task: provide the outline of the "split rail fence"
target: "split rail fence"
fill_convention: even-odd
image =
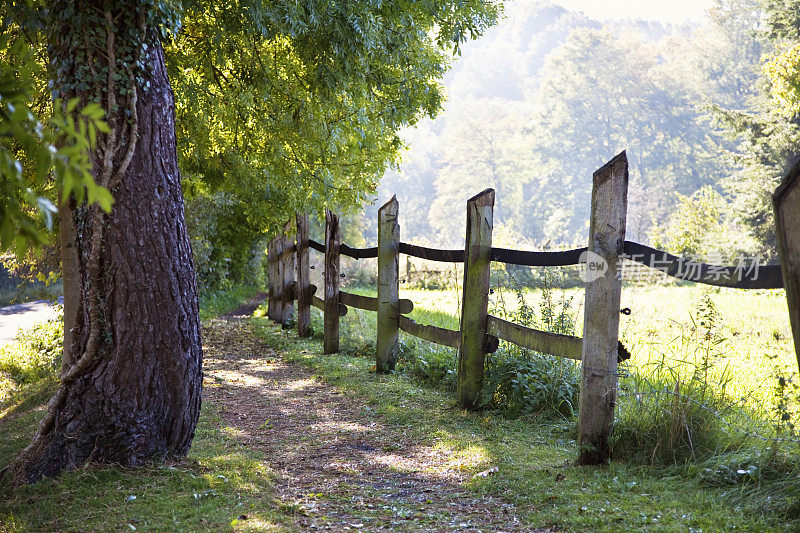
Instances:
[[[378,210],[378,246],[358,250],[340,242],[339,216],[327,211],[324,244],[309,239],[307,214],[299,214],[268,244],[269,318],[284,325],[295,319],[299,337],[311,336],[310,306],[323,310],[325,354],[339,351],[339,320],[350,307],[377,312],[376,372],[392,372],[397,360],[399,330],[434,343],[458,349],[457,395],[463,407],[474,408],[482,384],[486,354],[497,350],[500,339],[534,351],[579,360],[582,364],[579,415],[579,464],[599,464],[609,458],[608,438],[612,427],[617,393],[617,363],[629,355],[618,339],[621,285],[616,266],[625,258],[653,267],[677,278],[711,285],[747,289],[786,287],[796,351],[800,359],[800,165],[794,167],[774,196],[781,265],[762,266],[754,271],[690,261],[625,239],[628,179],[628,162],[624,151],[594,173],[588,247],[579,249],[553,252],[524,251],[491,247],[495,191],[489,188],[467,201],[466,249],[441,250],[401,242],[396,196]],[[536,330],[488,314],[490,263],[494,261],[517,265],[548,267],[584,264],[586,276],[583,338]],[[399,254],[432,261],[464,263],[463,295],[459,331],[417,323],[407,316],[415,307],[412,301],[399,298]],[[340,290],[340,255],[357,259],[376,258],[378,265],[377,299]],[[324,254],[324,285],[321,298],[309,280],[309,248]]]

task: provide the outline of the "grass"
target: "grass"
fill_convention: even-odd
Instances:
[[[272,497],[273,475],[258,455],[239,445],[211,406],[204,403],[191,452],[186,460],[173,464],[156,464],[136,469],[97,465],[89,465],[51,480],[46,480],[10,491],[6,488],[0,489],[0,531],[108,531],[112,530],[205,531],[209,530],[252,531],[285,530],[286,517]],[[28,443],[43,412],[43,405],[55,392],[56,381],[53,370],[42,375],[29,374],[25,380],[8,379],[0,383],[3,398],[0,402],[0,466],[7,464]],[[203,301],[203,316],[227,313],[241,304],[257,290],[250,288],[217,294]],[[23,357],[30,353],[31,347],[48,341],[48,331],[29,332],[24,346],[14,348],[16,355]]]
[[[452,391],[445,386],[452,375],[455,353],[403,335],[404,360],[398,373],[381,377],[374,374],[374,314],[351,309],[342,325],[342,354],[321,355],[319,338],[302,340],[262,318],[251,319],[258,331],[289,360],[311,367],[322,379],[346,392],[357,404],[378,414],[397,435],[412,436],[422,447],[446,453],[449,466],[471,475],[497,466],[497,474],[474,478],[467,485],[476,494],[493,494],[515,505],[527,524],[569,531],[789,530],[800,527],[800,474],[796,446],[774,440],[775,431],[769,423],[763,430],[772,433],[766,442],[740,432],[749,421],[773,412],[772,407],[744,404],[735,395],[758,384],[775,385],[772,365],[787,364],[786,345],[791,343],[779,299],[770,291],[730,294],[725,291],[708,293],[688,286],[624,292],[623,302],[635,312],[623,321],[623,337],[634,355],[627,371],[632,375],[621,398],[617,429],[619,460],[599,468],[581,468],[571,465],[577,454],[574,418],[566,415],[554,419],[523,411],[510,418],[497,409],[471,413],[455,408]],[[205,405],[192,450],[186,461],[137,469],[91,466],[11,492],[0,492],[0,531],[47,530],[269,530],[286,528],[292,509],[277,503],[272,495],[273,475],[257,455],[237,444],[214,410]],[[0,403],[0,465],[7,463],[32,435],[43,404],[52,393],[56,383],[50,374],[0,385],[6,392]],[[457,295],[431,291],[403,291],[416,302],[413,319],[457,330]],[[227,313],[256,291],[249,288],[203,298],[203,317]],[[742,375],[759,367],[757,354],[766,347],[773,349],[765,379]],[[699,432],[688,438],[678,422],[697,427],[708,426],[713,442],[701,445]],[[697,409],[680,398],[702,398],[714,409]],[[717,437],[719,413],[735,428]],[[653,461],[654,446],[681,451]],[[774,386],[757,397],[776,403]],[[506,297],[507,310],[516,305],[511,295],[495,292],[493,298]],[[525,292],[535,309],[542,292]],[[314,331],[322,332],[320,315],[314,310]],[[778,437],[792,437],[794,430],[786,425]],[[713,319],[713,327],[691,321]],[[793,402],[790,387],[781,394]],[[702,391],[688,389],[712,384]],[[727,393],[718,394],[722,382]],[[571,312],[581,315],[577,304]],[[742,407],[727,411],[733,403]]]
[[[681,480],[693,479],[704,485],[722,487],[726,502],[734,508],[749,508],[775,521],[800,519],[800,437],[797,426],[800,391],[784,293],[775,290],[743,291],[686,286],[624,288],[622,306],[632,308],[632,316],[621,315],[621,337],[634,357],[621,367],[619,406],[612,442],[616,465],[645,466]],[[529,306],[528,313],[541,313],[532,320],[541,326],[549,312],[551,323],[560,323],[560,313],[572,316],[567,325],[580,335],[583,293],[577,288],[561,291],[523,290],[524,304],[510,291],[495,287],[491,296],[490,313],[518,317],[521,306]],[[445,385],[444,390],[452,389],[456,365],[455,352],[401,334],[401,358],[397,372],[419,384]],[[457,329],[458,295],[453,291],[401,291],[415,302],[414,318],[418,321]],[[342,324],[343,353],[372,356],[375,323],[373,314],[352,309]],[[553,384],[563,391],[568,388],[552,378],[560,372],[541,371],[553,362],[535,354],[523,354],[527,358],[512,360],[516,383]],[[532,400],[523,399],[531,409],[521,409],[502,397],[497,414],[524,415],[528,423],[542,424],[542,412],[533,407],[543,394],[536,390]],[[489,359],[486,380],[496,392],[492,366],[509,359],[503,349]],[[574,434],[575,418],[563,411],[566,434]],[[362,294],[375,294],[365,289],[347,289]]]
[[[706,328],[700,325],[703,313],[710,315],[704,300],[712,302],[711,318],[715,323],[712,329],[717,344],[711,347],[712,354],[707,381],[723,389],[730,398],[745,399],[755,409],[761,409],[763,415],[773,414],[779,400],[774,393],[780,376],[798,382],[798,365],[795,355],[785,296],[782,290],[742,290],[685,285],[664,287],[623,287],[621,307],[631,308],[632,314],[620,316],[620,338],[633,356],[625,366],[626,370],[648,376],[664,374],[687,381],[709,353],[697,342],[696,333]],[[408,298],[415,302],[415,308],[410,316],[419,322],[458,330],[459,293],[455,291],[401,290],[401,298]],[[356,318],[347,317],[343,330],[348,339],[359,339],[364,343],[374,342],[374,319],[370,313],[351,310]],[[562,297],[571,304],[568,313],[577,335],[581,336],[583,315],[583,289],[556,290],[554,297],[557,306]],[[503,311],[513,313],[519,306],[513,292],[495,287],[490,297],[490,313],[501,315]],[[543,290],[525,289],[525,302],[535,310],[539,309]],[[440,350],[405,334],[400,335],[408,346],[427,345],[428,349]],[[365,295],[376,295],[374,289],[348,288],[352,292]]]
[[[232,288],[215,291],[204,292],[199,295],[200,307],[200,316],[201,320],[205,320],[224,315],[238,308],[241,304],[254,296],[263,290],[263,288],[252,286],[236,286]]]
[[[61,350],[63,335],[63,322],[60,318],[37,324],[26,331],[21,332],[17,339],[0,347],[0,381],[10,381],[18,385],[33,383],[42,379],[53,376],[61,360]],[[0,398],[4,397],[0,389]]]
[[[715,486],[700,474],[657,466],[617,462],[596,469],[571,466],[577,454],[573,425],[570,421],[544,422],[525,417],[507,419],[492,411],[468,413],[453,407],[453,397],[447,390],[422,384],[401,373],[385,376],[374,375],[372,352],[349,349],[344,354],[320,355],[319,340],[298,340],[291,332],[283,331],[265,319],[254,319],[262,335],[284,351],[284,357],[312,368],[322,379],[346,391],[367,409],[373,409],[389,423],[410,433],[426,447],[447,451],[453,463],[472,474],[496,465],[498,474],[473,479],[468,486],[477,493],[497,495],[517,506],[527,524],[570,531],[670,531],[739,529],[749,531],[791,527],[792,523],[774,514],[765,513],[756,505],[746,505],[730,496],[730,487]]]
[[[226,434],[219,418],[210,407],[204,405],[191,453],[187,459],[178,464],[160,464],[134,469],[94,465],[9,492],[0,493],[0,531],[28,531],[33,529],[46,531],[151,530],[188,531],[211,530],[278,530],[281,517],[271,496],[272,474],[255,454],[240,446]],[[3,444],[0,450],[0,460],[4,465],[30,438],[31,430],[41,411],[32,410],[3,424]]]

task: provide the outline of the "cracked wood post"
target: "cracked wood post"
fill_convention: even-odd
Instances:
[[[618,257],[623,251],[626,224],[628,177],[628,163],[624,150],[594,173],[586,276],[598,275],[586,279],[579,422],[579,465],[602,464],[610,458],[609,437],[613,423],[617,393],[617,356],[621,281],[617,276]],[[605,266],[605,271],[589,268],[590,264]]]
[[[798,366],[800,370],[800,159],[792,167],[773,195],[773,203],[775,218],[778,247],[784,286],[786,293],[789,314]]]
[[[340,242],[339,217],[327,209],[326,217],[325,250],[324,286],[324,327],[323,350],[325,354],[337,353],[339,349],[339,286],[340,256]]]
[[[267,247],[268,259],[268,316],[270,320],[277,321],[277,302],[276,298],[277,290],[277,274],[276,270],[277,236],[269,240]]]
[[[399,253],[400,231],[398,220],[398,202],[395,195],[378,210],[378,300],[377,323],[376,364],[376,373],[389,373],[394,369],[399,351]]]
[[[282,243],[281,263],[282,267],[282,273],[281,324],[285,327],[291,323],[294,313],[294,302],[293,285],[295,278],[295,248],[291,234],[292,228],[292,221],[288,220],[284,225],[281,239]]]
[[[276,323],[283,324],[283,281],[284,277],[283,266],[284,268],[283,257],[284,239],[282,233],[278,233],[275,238],[275,263],[274,265],[275,279],[274,287],[275,291],[275,315],[273,319]]]
[[[461,320],[461,340],[459,352],[457,393],[460,404],[464,407],[472,409],[476,407],[479,392],[482,385],[484,371],[485,345],[488,321],[488,300],[491,259],[491,247],[495,193],[494,189],[487,189],[467,201],[466,245]]]
[[[309,254],[308,213],[296,214],[296,253],[297,261],[296,276],[297,280],[296,284],[297,314],[297,332],[299,337],[310,337],[312,333],[310,323],[311,292],[310,285]]]

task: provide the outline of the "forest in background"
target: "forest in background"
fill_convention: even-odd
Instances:
[[[384,174],[375,203],[360,217],[367,242],[376,241],[375,210],[395,193],[399,198],[402,239],[442,246],[458,246],[462,244],[465,200],[487,187],[496,188],[495,238],[524,246],[586,245],[592,172],[621,150],[627,150],[631,169],[629,196],[628,239],[653,243],[677,253],[724,260],[744,253],[774,257],[770,195],[795,151],[787,140],[797,138],[796,121],[784,118],[778,143],[769,90],[771,81],[765,67],[780,40],[766,34],[762,6],[755,0],[719,0],[701,24],[669,25],[648,21],[619,20],[602,23],[546,2],[522,1],[505,4],[505,19],[479,40],[467,44],[444,79],[448,99],[441,114],[402,132],[408,149],[399,167]]]
[[[188,8],[178,34],[163,41],[176,97],[176,125],[187,220],[199,285],[203,292],[263,280],[264,244],[296,212],[304,209],[312,213],[312,236],[321,237],[325,207],[343,214],[343,240],[354,247],[376,242],[376,208],[397,193],[403,240],[435,246],[462,245],[465,200],[488,186],[497,189],[495,241],[507,246],[533,248],[586,245],[592,172],[622,149],[627,150],[631,171],[627,237],[674,253],[727,264],[742,254],[776,261],[771,194],[800,147],[798,79],[800,75],[800,7],[768,0],[717,0],[701,23],[676,25],[637,20],[598,21],[544,1],[510,1],[485,16],[480,39],[461,42],[456,59],[416,41],[403,69],[379,57],[368,68],[402,84],[386,83],[378,93],[368,82],[343,84],[330,94],[304,83],[318,75],[302,69],[303,60],[282,40],[263,42],[242,57],[241,21],[231,13]],[[54,227],[43,253],[30,250],[24,262],[7,253],[2,261],[11,272],[25,279],[54,279],[61,272]],[[52,115],[46,85],[46,54],[41,37],[32,48],[32,89],[35,115]],[[42,180],[29,189],[52,204],[57,199],[52,181]],[[0,12],[3,24],[14,28],[14,10]],[[44,230],[49,214],[28,221]],[[35,197],[27,208],[33,217],[37,210]],[[227,61],[230,53],[242,63]]]

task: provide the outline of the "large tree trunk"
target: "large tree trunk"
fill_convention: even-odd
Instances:
[[[35,438],[16,465],[17,480],[30,482],[92,461],[134,466],[150,460],[185,455],[193,438],[201,403],[202,359],[195,276],[185,222],[175,140],[173,95],[165,69],[163,50],[154,32],[143,27],[144,16],[105,12],[106,25],[98,28],[108,36],[99,54],[95,37],[85,41],[91,65],[107,65],[111,53],[111,69],[121,70],[115,56],[128,46],[123,37],[132,26],[147,37],[144,76],[150,87],[125,92],[123,83],[102,77],[90,94],[73,92],[86,99],[100,92],[112,131],[100,144],[95,155],[95,180],[109,186],[116,202],[108,216],[94,206],[74,209],[76,258],[79,276],[64,280],[81,286],[64,288],[67,293],[80,295],[77,305],[68,305],[66,322],[75,328],[64,336],[68,343],[61,385]],[[72,27],[62,18],[49,53],[58,62],[75,53],[76,33],[82,31],[80,16],[97,17],[95,6],[72,2],[54,2],[54,9],[69,3],[80,12]],[[71,250],[72,242],[64,242],[64,249]],[[70,231],[61,236],[70,239]]]

